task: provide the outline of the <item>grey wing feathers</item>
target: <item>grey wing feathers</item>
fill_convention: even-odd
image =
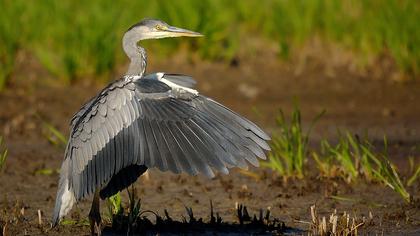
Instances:
[[[228,168],[234,167],[247,168],[248,163],[258,167],[258,158],[265,159],[265,150],[270,150],[266,142],[270,137],[253,123],[230,110],[217,102],[203,96],[189,93],[178,95],[179,90],[171,90],[170,86],[154,78],[143,78],[136,81],[116,82],[101,93],[97,98],[86,105],[75,117],[72,122],[72,131],[65,158],[70,158],[71,171],[68,178],[71,187],[74,191],[76,199],[80,199],[92,193],[97,189],[106,185],[106,189],[102,195],[106,196],[135,180],[138,176],[134,173],[136,168],[130,170],[130,181],[113,186],[111,179],[125,169],[133,165],[142,166],[149,168],[156,167],[163,171],[169,170],[176,173],[184,171],[192,175],[202,173],[210,177],[214,176],[214,170],[224,173],[228,173]],[[177,75],[165,75],[165,79],[175,78],[189,80]]]
[[[176,74],[166,74],[165,73],[164,78],[178,85],[189,88],[194,88],[196,84],[196,81],[192,79],[192,77],[186,75]]]

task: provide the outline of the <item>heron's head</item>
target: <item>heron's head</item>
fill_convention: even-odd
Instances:
[[[168,24],[160,20],[152,19],[145,19],[130,27],[126,33],[126,34],[130,34],[138,36],[139,40],[150,39],[155,39],[171,37],[198,37],[203,36],[202,34],[188,30],[168,25]]]

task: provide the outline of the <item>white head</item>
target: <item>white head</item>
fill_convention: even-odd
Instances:
[[[199,37],[203,36],[202,34],[188,30],[168,25],[168,24],[160,20],[152,19],[144,19],[136,24],[130,27],[124,35],[123,40],[123,48],[126,54],[130,58],[131,62],[127,74],[130,75],[139,75],[143,74],[145,69],[146,63],[146,54],[143,48],[139,47],[137,44],[140,40],[165,38],[172,37]]]
[[[203,36],[202,34],[188,30],[168,25],[168,24],[160,20],[152,19],[144,19],[136,24],[130,27],[124,35],[123,40],[123,47],[127,55],[130,57],[135,49],[135,48],[139,40],[166,38],[171,37],[199,37]]]

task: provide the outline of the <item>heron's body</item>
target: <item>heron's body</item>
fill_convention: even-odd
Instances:
[[[82,107],[71,120],[71,132],[60,174],[60,179],[53,219],[53,224],[57,224],[62,217],[67,214],[77,201],[99,191],[100,198],[106,198],[129,186],[149,168],[156,167],[162,171],[170,171],[176,173],[185,172],[192,175],[200,173],[213,178],[215,170],[227,174],[230,167],[248,168],[247,162],[258,167],[258,157],[265,158],[264,151],[270,149],[265,141],[270,139],[261,129],[251,122],[211,99],[200,94],[193,87],[195,83],[189,76],[160,73],[145,75],[146,57],[143,49],[135,47],[127,42],[136,43],[139,39],[129,35],[124,37],[130,38],[123,46],[131,61],[127,75],[109,85]]]

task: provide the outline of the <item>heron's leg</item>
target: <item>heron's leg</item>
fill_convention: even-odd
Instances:
[[[89,218],[91,230],[91,234],[94,235],[101,235],[101,222],[100,209],[100,205],[99,190],[96,190],[96,191],[93,198],[91,209],[89,214]]]

